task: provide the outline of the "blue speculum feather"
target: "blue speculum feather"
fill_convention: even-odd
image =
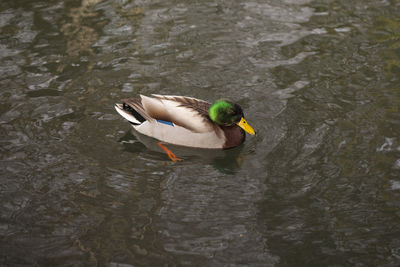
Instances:
[[[166,124],[172,126],[174,126],[172,122],[161,120],[157,120],[158,123],[161,123]]]

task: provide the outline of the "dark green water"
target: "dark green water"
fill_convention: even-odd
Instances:
[[[5,0],[0,2],[0,152],[0,266],[320,266],[399,266],[400,259],[400,2],[396,0],[378,1],[310,1],[306,0],[204,1],[132,1],[128,0],[36,1]],[[151,93],[185,95],[212,101],[227,96],[236,101],[244,108],[247,119],[258,132],[256,137],[248,137],[244,145],[232,150],[216,152],[180,149],[174,152],[185,161],[173,164],[163,152],[151,150],[152,141],[140,139],[133,134],[129,125],[112,108],[122,98]]]

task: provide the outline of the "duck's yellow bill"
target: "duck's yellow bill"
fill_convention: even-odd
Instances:
[[[243,130],[252,135],[255,135],[255,132],[253,128],[248,124],[246,120],[242,117],[239,123],[236,124],[243,129]]]

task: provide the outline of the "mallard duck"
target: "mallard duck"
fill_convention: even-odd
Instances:
[[[135,130],[140,133],[171,144],[190,147],[216,149],[225,149],[235,147],[243,143],[245,139],[245,131],[253,136],[256,131],[245,121],[242,109],[239,105],[226,100],[218,100],[211,104],[203,100],[190,97],[180,96],[158,95],[152,94],[150,97],[142,95],[136,98],[123,99],[121,104],[116,104],[115,108],[118,113],[130,122]]]

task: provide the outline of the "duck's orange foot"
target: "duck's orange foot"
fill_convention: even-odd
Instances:
[[[171,151],[165,146],[160,142],[158,142],[157,145],[159,145],[168,155],[170,159],[174,162],[181,161],[182,159],[177,158],[173,153],[172,151]]]

